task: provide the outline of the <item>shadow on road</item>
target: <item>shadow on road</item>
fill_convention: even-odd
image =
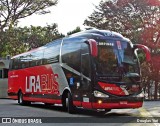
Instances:
[[[119,113],[113,112],[111,111],[107,113],[94,111],[95,110],[91,110],[80,108],[76,108],[76,110],[74,114],[82,115],[83,116],[98,117],[104,118],[107,117],[113,117],[117,116],[121,117],[121,116],[123,117],[128,116],[126,117],[131,116],[130,114],[126,113]],[[36,103],[32,103],[34,104],[26,105],[25,106],[34,108],[38,108],[46,110],[50,110],[59,112],[63,112],[67,113],[67,112],[62,106],[50,105],[45,105],[42,103],[40,104]],[[15,103],[12,105],[17,105],[21,106],[19,104]]]
[[[17,102],[13,102],[9,104],[17,107],[15,108],[23,107],[21,108],[25,110],[29,109],[33,109],[37,108],[40,109],[45,112],[45,110],[53,111],[53,118],[51,113],[49,117],[44,116],[42,117],[41,116],[41,115],[35,117],[38,118],[42,118],[42,119],[43,122],[58,123],[128,123],[134,120],[136,120],[136,118],[129,114],[132,114],[130,113],[125,112],[121,111],[113,111],[103,114],[105,113],[101,113],[91,110],[90,110],[79,108],[76,109],[76,113],[71,115],[65,110],[64,110],[62,106],[50,105],[45,105],[41,103],[34,103],[30,105],[24,106],[20,106]],[[61,114],[57,114],[61,116],[59,117],[58,117],[54,114],[58,112],[63,113]]]

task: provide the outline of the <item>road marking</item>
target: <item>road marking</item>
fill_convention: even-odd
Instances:
[[[147,117],[145,118],[150,117],[152,117],[154,120],[154,118],[151,114],[151,113],[146,110],[146,109],[142,107],[142,108],[137,109],[139,112],[139,114],[132,115],[133,117],[137,117],[137,120],[139,116],[139,120],[142,116],[142,118],[145,117],[143,118]],[[137,123],[139,122],[136,123],[135,121],[131,121],[131,122],[125,124],[122,126],[160,126],[160,124],[158,123]]]
[[[138,110],[139,110],[141,117],[153,117],[147,110],[143,108],[139,108]]]
[[[140,116],[143,117],[152,117],[154,120],[154,117],[149,113],[151,112],[149,112],[144,108],[143,107],[138,109],[140,113]],[[160,124],[158,123],[151,123],[154,124],[156,126],[160,126]]]

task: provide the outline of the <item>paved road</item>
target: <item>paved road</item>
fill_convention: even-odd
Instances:
[[[0,99],[0,117],[7,117],[5,118],[11,117],[11,119],[20,119],[24,121],[28,120],[29,117],[30,121],[42,121],[42,124],[37,124],[40,125],[60,125],[71,126],[76,124],[77,125],[85,125],[89,126],[89,125],[93,126],[100,125],[109,126],[107,125],[116,126],[160,126],[160,118],[156,118],[156,117],[160,117],[160,101],[145,101],[143,107],[138,109],[116,109],[102,116],[96,112],[89,110],[77,109],[77,113],[75,114],[69,114],[65,111],[63,110],[61,106],[50,106],[48,107],[43,104],[39,103],[33,103],[32,105],[28,106],[22,106],[17,104],[17,101],[8,99]],[[148,122],[152,121],[152,123],[137,123],[141,121],[144,121],[142,122],[148,121]],[[0,126],[3,125],[10,125],[8,124],[3,124],[1,123]],[[45,122],[53,122],[51,123],[43,123]],[[19,124],[11,124],[16,126]],[[33,126],[38,125],[36,124],[32,124]],[[156,122],[158,119],[159,123]],[[145,117],[146,118],[141,118],[141,117]],[[151,117],[152,118],[147,118],[147,117]],[[38,119],[36,120],[32,120],[33,119]],[[22,125],[26,125],[28,124],[24,124]],[[57,123],[52,123],[55,122]],[[70,123],[73,122],[75,123]],[[1,122],[2,119],[0,121]]]

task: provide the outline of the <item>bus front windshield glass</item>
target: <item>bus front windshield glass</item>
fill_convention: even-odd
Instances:
[[[135,73],[139,74],[138,60],[136,55],[135,55],[134,51],[131,46],[129,42],[123,41],[114,41],[110,40],[112,41],[99,42],[98,45],[98,50],[97,67],[97,71],[98,75],[107,76],[121,76],[125,74],[131,73]]]

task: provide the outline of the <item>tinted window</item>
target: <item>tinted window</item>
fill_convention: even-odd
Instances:
[[[44,50],[39,50],[35,52],[32,52],[30,55],[26,56],[29,62],[29,65],[30,67],[42,65],[43,51]]]
[[[86,43],[83,43],[81,47],[81,59],[82,57],[81,70],[82,74],[86,76],[86,77],[90,77],[91,75],[90,76],[91,71],[90,73],[91,70],[90,65],[90,60],[89,47]]]
[[[20,69],[21,68],[20,63],[20,59],[18,58],[16,58],[12,60],[12,68],[13,70]]]
[[[81,46],[80,40],[73,39],[75,40],[70,39],[68,40],[64,40],[64,42],[62,48],[62,62],[69,66],[77,71],[81,72],[80,71],[80,58],[81,60],[80,56],[80,52]]]
[[[31,52],[20,56],[11,60],[10,65],[10,70],[22,69],[24,68],[37,66],[45,64],[53,63],[54,62],[58,62],[59,60],[59,56],[60,50],[61,40],[56,40],[58,41],[55,41],[51,43],[50,43],[42,48],[34,52]]]
[[[53,43],[49,45],[50,46],[46,48],[44,52],[44,64],[54,63],[59,61],[60,46],[61,43],[59,41],[57,42],[53,42]]]
[[[29,67],[29,62],[31,59],[30,60],[30,55],[28,54],[29,55],[20,56],[20,62],[21,68],[25,68]]]

